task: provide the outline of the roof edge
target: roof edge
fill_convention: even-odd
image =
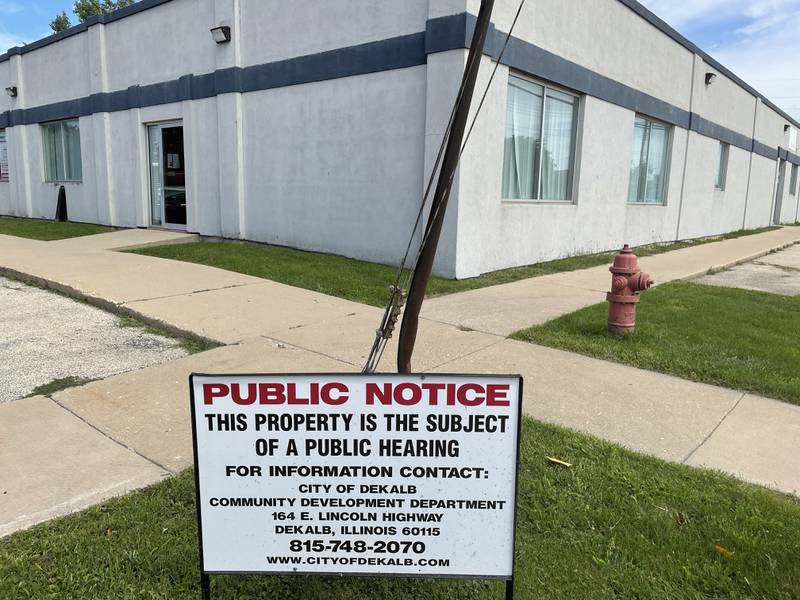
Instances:
[[[90,27],[97,24],[107,24],[165,4],[173,0],[140,0],[133,4],[110,12],[91,16],[85,21],[77,24],[64,31],[56,33],[23,46],[15,46],[0,55],[0,62],[8,61],[12,56],[25,54],[84,32]]]
[[[760,99],[763,103],[783,117],[800,130],[800,122],[778,106],[761,93],[690,40],[684,36],[637,0],[617,0],[630,9],[649,23],[692,52],[702,57],[705,62],[723,74],[752,95]]]
[[[800,122],[730,70],[647,8],[637,0],[617,0],[652,25],[688,50],[702,57],[705,62],[723,74],[749,93],[758,98],[767,106],[800,130]],[[93,25],[110,23],[168,3],[173,0],[140,0],[133,4],[109,13],[103,13],[94,16],[66,30],[38,40],[21,47],[13,47],[0,56],[0,62],[8,61],[13,56],[30,52],[84,32]]]

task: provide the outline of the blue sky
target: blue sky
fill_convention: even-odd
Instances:
[[[796,118],[800,119],[800,67],[796,67],[800,51],[800,0],[640,0],[650,9]],[[71,8],[74,0],[0,0],[0,54],[6,48],[43,37],[49,33],[49,22],[59,11],[66,10],[75,23]]]
[[[49,23],[52,18],[63,10],[67,11],[73,22],[78,21],[71,12],[73,0],[0,0],[0,52],[11,45],[17,45],[21,42],[30,42],[45,36],[50,32]]]
[[[645,5],[787,112],[800,120],[800,0],[642,0]]]

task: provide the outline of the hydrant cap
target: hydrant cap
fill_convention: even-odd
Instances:
[[[628,244],[625,244],[622,250],[616,255],[613,266],[610,269],[612,273],[624,273],[633,274],[639,271],[638,262],[637,258]]]

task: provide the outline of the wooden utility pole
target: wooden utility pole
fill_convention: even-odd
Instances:
[[[460,158],[465,131],[480,64],[488,33],[494,4],[494,0],[482,0],[464,74],[460,93],[457,102],[435,193],[431,205],[429,218],[425,229],[421,250],[408,293],[408,298],[399,335],[399,347],[397,363],[398,372],[406,374],[411,372],[411,360],[415,345],[419,322],[419,315],[426,291],[439,241],[453,180]]]

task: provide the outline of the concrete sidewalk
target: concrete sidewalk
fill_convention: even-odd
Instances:
[[[431,299],[425,302],[422,315],[431,320],[504,336],[604,300],[610,286],[611,276],[606,265],[588,269],[559,273]],[[800,227],[785,227],[773,231],[690,247],[644,258],[639,261],[642,269],[652,275],[657,284],[693,277],[760,257],[772,251],[800,242]]]
[[[137,312],[152,320],[228,343],[226,347],[57,393],[52,398],[25,399],[0,407],[0,470],[12,474],[0,504],[0,535],[153,482],[191,465],[187,375],[193,371],[214,372],[359,371],[381,315],[381,310],[317,293],[204,266],[108,251],[122,246],[184,241],[188,236],[155,231],[133,230],[63,242],[38,242],[0,235],[0,272],[37,281],[104,304]],[[520,372],[526,379],[524,406],[530,416],[578,429],[664,459],[721,469],[747,480],[792,493],[800,492],[800,458],[790,440],[800,439],[800,407],[511,340],[496,332],[466,330],[438,320],[423,319],[414,364],[415,370],[459,372]],[[710,266],[742,260],[800,239],[800,229],[791,229],[678,251],[681,257],[658,256],[659,264],[644,263],[655,273],[705,272]],[[527,281],[499,296],[522,305],[526,289],[529,302],[547,302],[553,277],[564,277],[563,289],[590,276],[597,280],[585,289],[587,303],[602,300],[600,273],[607,284],[607,270],[592,269]],[[391,345],[381,367],[393,371],[395,347]],[[555,315],[571,307],[554,305],[548,309]]]

